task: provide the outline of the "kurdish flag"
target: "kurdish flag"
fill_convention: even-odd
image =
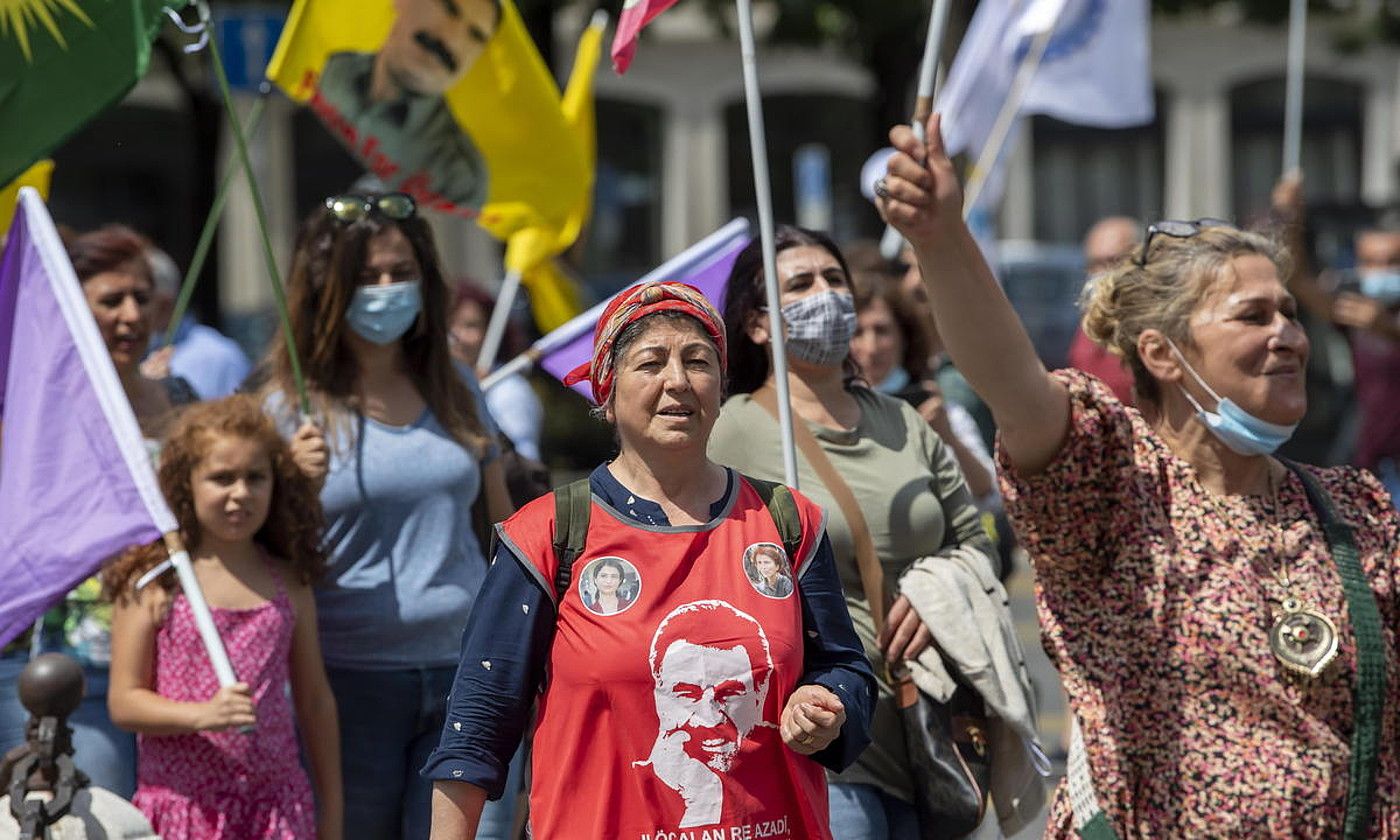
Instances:
[[[152,43],[161,25],[165,8],[182,8],[188,0],[3,0],[0,4],[0,126],[6,127],[0,149],[0,184],[9,184],[94,116],[122,97],[147,70]]]
[[[32,187],[21,188],[19,206],[0,264],[0,646],[14,638],[68,591],[96,571],[102,562],[129,545],[149,542],[178,527],[160,491],[139,428],[60,239],[39,195]]]
[[[500,241],[530,226],[563,226],[588,189],[590,166],[564,115],[558,88],[529,36],[512,0],[296,0],[266,76],[297,103],[305,104],[370,172],[392,187],[413,195],[420,206],[473,219]]]
[[[35,188],[43,199],[47,201],[53,167],[52,160],[41,160],[30,167],[14,181],[0,190],[0,242],[3,242],[12,220],[17,206],[19,189],[27,186]]]

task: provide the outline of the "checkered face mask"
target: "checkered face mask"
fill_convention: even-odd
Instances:
[[[857,319],[853,299],[849,293],[826,290],[792,302],[782,307],[781,312],[787,328],[786,347],[789,355],[814,365],[827,366],[839,366],[850,352],[850,342],[855,332]]]

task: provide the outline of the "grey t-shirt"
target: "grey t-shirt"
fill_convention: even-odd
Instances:
[[[488,566],[472,527],[471,507],[482,485],[479,460],[454,440],[428,408],[408,426],[393,426],[356,414],[348,417],[330,443],[330,468],[320,496],[326,519],[324,542],[329,572],[315,590],[323,658],[329,667],[379,670],[418,667],[456,667],[463,630]],[[289,428],[274,394],[270,407],[285,432]],[[488,413],[479,409],[492,440],[498,432]]]
[[[856,386],[850,392],[861,408],[861,420],[851,431],[806,424],[861,506],[884,572],[887,589],[894,590],[899,577],[915,559],[938,554],[945,546],[974,545],[985,553],[990,549],[978,511],[951,452],[914,409],[903,401]],[[827,528],[853,623],[879,681],[879,698],[872,727],[873,742],[851,768],[832,777],[833,782],[873,784],[906,801],[913,801],[909,765],[897,709],[875,641],[875,631],[856,562],[853,536],[839,506],[799,451],[798,476],[801,491],[828,511]],[[756,478],[783,480],[782,451],[777,422],[745,393],[727,400],[712,432],[708,450],[711,458]]]

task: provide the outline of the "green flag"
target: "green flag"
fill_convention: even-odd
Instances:
[[[152,43],[161,25],[164,7],[182,8],[189,0],[0,0],[0,127],[0,184],[7,184],[65,140],[74,131],[126,93],[147,69]]]

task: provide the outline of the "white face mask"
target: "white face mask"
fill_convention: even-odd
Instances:
[[[852,294],[827,289],[782,306],[781,313],[787,328],[786,349],[789,355],[814,365],[827,366],[840,365],[850,352],[850,341],[855,333],[857,320]]]
[[[1245,411],[1230,399],[1221,397],[1194,369],[1186,360],[1174,343],[1168,338],[1169,345],[1185,368],[1218,404],[1215,412],[1206,411],[1194,397],[1183,387],[1178,386],[1182,393],[1195,409],[1197,418],[1227,447],[1241,455],[1268,455],[1274,452],[1292,437],[1298,424],[1284,426],[1267,422]]]

